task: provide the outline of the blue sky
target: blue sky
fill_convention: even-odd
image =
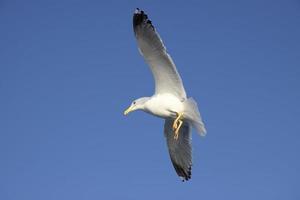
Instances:
[[[2,0],[0,7],[0,199],[10,200],[109,199],[207,199],[299,199],[300,163],[299,159],[300,145],[300,91],[300,2],[295,0],[213,1],[69,1],[12,1]],[[205,139],[193,134],[194,163],[191,182],[182,183],[177,176],[170,161],[162,131],[163,121],[141,112],[132,113],[127,117],[123,117],[123,111],[135,98],[151,95],[154,87],[151,73],[138,52],[132,29],[132,13],[136,7],[145,9],[159,32],[176,64],[184,82],[188,94],[198,101],[208,132]]]

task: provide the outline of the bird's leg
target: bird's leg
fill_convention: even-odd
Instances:
[[[174,120],[173,125],[172,127],[174,131],[178,128],[178,124],[177,126],[178,121],[182,118],[183,114],[184,113],[178,113],[178,115],[176,119]]]
[[[174,135],[174,139],[177,140],[179,136],[179,131],[183,123],[183,121],[179,119],[179,121],[178,119],[179,124],[174,133],[176,133]]]
[[[175,119],[173,123],[173,128],[172,126],[174,133],[174,139],[177,140],[179,135],[179,131],[183,123],[183,121],[181,120],[183,116],[183,113],[178,113],[178,115],[176,119]]]

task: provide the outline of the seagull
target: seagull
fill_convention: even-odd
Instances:
[[[205,136],[206,130],[199,111],[196,101],[192,98],[187,98],[187,96],[180,76],[172,59],[168,53],[158,33],[144,11],[137,8],[133,15],[133,30],[138,44],[138,48],[141,54],[150,67],[155,81],[155,92],[153,96],[139,98],[133,101],[129,107],[124,111],[124,115],[136,110],[141,110],[165,120],[164,127],[164,134],[167,144],[171,161],[177,174],[184,181],[191,179],[192,155],[191,131],[193,127],[201,136]]]

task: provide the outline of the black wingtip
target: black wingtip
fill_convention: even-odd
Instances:
[[[189,181],[187,180],[191,179],[191,174],[192,176],[191,170],[192,172],[192,168],[191,164],[188,168],[189,169],[185,169],[181,166],[175,163],[172,159],[171,157],[171,159],[175,170],[179,177],[180,176],[182,180],[182,182]]]
[[[140,9],[138,8],[136,8],[134,13],[136,14],[139,13]]]
[[[191,179],[191,169],[192,171],[191,167],[191,165],[188,169],[188,171],[184,173],[184,177],[181,177],[184,179],[182,180],[183,182],[187,181]]]
[[[142,24],[148,24],[153,28],[154,28],[152,24],[151,20],[149,20],[147,14],[142,10],[138,8],[136,8],[134,12],[133,19],[133,27],[134,29],[138,26]]]

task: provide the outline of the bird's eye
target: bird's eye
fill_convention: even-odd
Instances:
[[[136,103],[134,100],[133,104],[135,105]]]

